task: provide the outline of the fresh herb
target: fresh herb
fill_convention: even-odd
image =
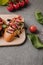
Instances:
[[[38,22],[43,25],[43,14],[42,13],[38,11],[39,12],[35,12],[35,17]]]
[[[38,36],[34,34],[28,34],[27,36],[29,40],[29,37],[32,43],[35,48],[43,48],[43,45]]]

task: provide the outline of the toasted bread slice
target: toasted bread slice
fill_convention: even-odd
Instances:
[[[15,36],[20,35],[21,32],[21,29],[18,29],[18,27],[16,28],[16,30],[15,30],[15,27],[11,29],[14,29],[15,31],[13,31],[13,33],[9,33],[9,32],[7,32],[9,27],[12,27],[12,25],[11,26],[8,26],[8,28],[5,29],[4,38],[8,42],[12,41],[15,38]],[[14,23],[15,24],[15,21],[18,21],[19,23],[24,22],[24,18],[21,17],[21,18],[19,18],[19,16],[16,16],[16,17],[12,18],[11,22],[12,24]],[[19,20],[19,19],[21,19]],[[14,22],[12,23],[12,22]],[[19,18],[19,19],[18,18]],[[18,20],[17,19],[18,19]]]
[[[14,38],[14,33],[11,33],[7,32],[7,27],[4,33],[4,39],[8,42],[12,41]]]

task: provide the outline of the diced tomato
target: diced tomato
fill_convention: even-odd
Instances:
[[[17,28],[15,24],[12,25],[12,26],[15,30]]]
[[[20,20],[18,19],[14,20],[17,22],[20,22]]]
[[[9,34],[10,33],[11,33],[15,32],[11,29],[8,29]]]
[[[12,26],[14,23],[15,22],[10,22],[10,26]]]
[[[18,19],[21,20],[23,18],[20,16],[18,16]]]

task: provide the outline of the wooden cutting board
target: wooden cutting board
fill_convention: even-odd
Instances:
[[[21,33],[19,38],[17,38],[10,42],[6,42],[3,37],[1,38],[0,39],[0,46],[10,46],[15,45],[19,45],[23,44],[24,40],[25,42],[26,37],[25,32],[25,28],[24,31]],[[5,15],[0,15],[1,19],[2,17],[7,23],[7,19],[11,19],[16,16],[18,16],[13,14],[11,15],[7,14]]]

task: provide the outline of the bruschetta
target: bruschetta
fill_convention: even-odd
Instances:
[[[11,23],[10,21],[9,26],[5,29],[4,38],[7,42],[9,42],[13,40],[17,35],[19,36],[22,32],[24,28],[24,20],[21,16],[17,16],[13,18],[12,17]]]

